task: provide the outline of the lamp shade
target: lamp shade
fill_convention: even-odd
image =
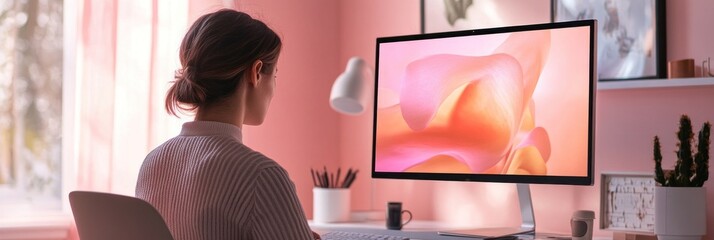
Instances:
[[[330,104],[333,109],[341,113],[351,115],[357,115],[363,112],[369,100],[369,93],[373,84],[372,85],[373,77],[372,70],[369,68],[364,60],[358,57],[352,57],[347,64],[346,70],[341,74],[337,78],[333,84],[330,96]]]

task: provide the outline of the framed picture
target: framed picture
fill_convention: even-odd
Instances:
[[[626,1],[606,0],[552,0],[551,18],[553,22],[568,21],[586,19],[598,19],[598,80],[617,80],[666,78],[666,55],[665,0],[630,0]]]
[[[517,0],[421,0],[422,33],[444,32],[451,31],[465,30],[540,23],[546,23],[551,21],[550,11],[551,5],[550,0],[529,0],[529,1]]]

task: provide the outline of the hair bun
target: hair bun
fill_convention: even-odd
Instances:
[[[196,77],[196,69],[191,67],[187,67],[178,71],[175,77],[176,79],[172,88],[175,99],[182,103],[192,105],[194,105],[188,109],[195,109],[195,107],[202,105],[206,100],[206,89],[195,82]]]

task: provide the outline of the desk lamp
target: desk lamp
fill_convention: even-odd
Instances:
[[[332,87],[330,97],[330,106],[336,111],[348,115],[358,115],[363,112],[368,102],[373,85],[372,83],[374,75],[364,60],[358,57],[352,57],[348,62],[345,71],[337,77]]]

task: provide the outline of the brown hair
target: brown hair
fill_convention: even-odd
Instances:
[[[186,34],[181,44],[179,54],[182,68],[176,71],[175,80],[167,93],[165,107],[169,113],[178,116],[176,112],[192,111],[223,99],[231,95],[235,90],[242,78],[248,74],[253,63],[260,59],[263,63],[262,73],[268,73],[274,70],[282,45],[280,37],[262,22],[245,13],[227,9],[223,9],[202,16],[195,21]]]

